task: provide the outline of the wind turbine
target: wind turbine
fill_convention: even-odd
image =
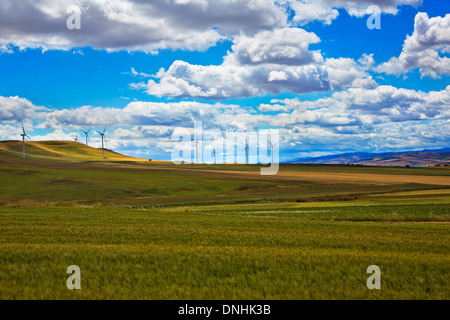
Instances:
[[[77,142],[79,141],[77,136],[77,132],[76,135],[76,137],[74,141]]]
[[[103,132],[96,131],[101,135],[102,141],[102,156],[104,160],[104,137],[106,129],[106,125]]]
[[[272,163],[271,161],[272,165],[273,163],[273,148],[275,144],[272,144],[271,140],[270,139],[268,141],[270,146],[271,152]]]
[[[23,143],[23,158],[25,158],[25,137],[29,137],[27,138],[32,139],[26,134],[23,124],[22,120],[21,122],[21,126],[22,126],[23,133],[21,134]]]
[[[196,150],[196,162],[198,165],[198,147],[199,141],[198,143],[198,138],[197,136],[197,140],[194,142]]]
[[[246,136],[246,144],[244,150],[246,153],[246,164],[250,163],[249,162],[249,152],[250,148],[248,144],[248,139]]]
[[[87,130],[88,131],[81,130],[86,136],[86,147],[88,144],[88,133],[89,133],[91,129]]]

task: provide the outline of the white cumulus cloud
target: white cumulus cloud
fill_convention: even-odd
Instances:
[[[416,15],[414,25],[414,31],[412,35],[408,36],[404,42],[402,51],[399,57],[393,57],[388,61],[378,66],[375,70],[382,73],[391,74],[406,74],[412,70],[419,69],[422,76],[427,76],[436,79],[441,77],[441,75],[450,75],[450,58],[442,55],[450,52],[450,13],[443,17],[435,17],[429,18],[427,13],[421,12]]]
[[[422,0],[287,0],[289,5],[295,13],[293,20],[299,24],[304,25],[312,21],[320,21],[325,24],[329,25],[335,19],[339,16],[338,8],[344,8],[351,16],[361,17],[369,13],[367,10],[369,6],[374,5],[378,6],[383,13],[388,14],[397,14],[399,5],[407,5],[418,6],[422,4]]]
[[[195,65],[182,61],[175,61],[167,70],[161,69],[155,76],[156,80],[150,79],[147,83],[131,84],[135,88],[145,88],[148,94],[159,96],[167,96],[177,98],[193,97],[207,99],[223,99],[259,96],[269,93],[291,92],[299,94],[304,93],[337,90],[352,86],[359,87],[376,87],[376,83],[367,72],[373,61],[372,55],[364,55],[359,62],[349,58],[329,59],[324,60],[319,50],[309,50],[309,44],[321,41],[314,33],[308,32],[300,28],[284,28],[270,31],[263,31],[252,37],[244,36],[236,37],[231,51],[225,56],[222,65]]]

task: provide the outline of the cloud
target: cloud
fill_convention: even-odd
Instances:
[[[141,77],[145,78],[152,77],[152,75],[141,72],[136,71],[134,67],[131,67],[131,71],[129,72],[124,72],[121,74],[125,74],[130,75],[134,77]]]
[[[232,50],[238,62],[242,65],[246,65],[270,63],[280,65],[293,65],[297,66],[315,63],[322,63],[323,59],[319,51],[309,51],[308,49],[310,44],[320,43],[319,37],[313,33],[304,30],[299,28],[283,28],[270,31],[262,31],[251,37],[243,35],[235,38]]]
[[[173,143],[169,142],[171,134],[176,127],[186,128],[192,132],[194,121],[203,121],[203,129],[211,129],[223,132],[227,130],[253,130],[268,126],[280,129],[280,149],[286,157],[298,157],[301,149],[303,157],[307,152],[368,151],[380,151],[417,148],[437,148],[447,146],[450,138],[450,85],[444,90],[427,92],[384,86],[380,86],[371,89],[363,88],[349,88],[320,99],[302,101],[298,99],[273,99],[270,103],[261,104],[258,108],[262,113],[251,108],[234,105],[212,104],[186,101],[163,103],[135,101],[129,103],[124,109],[86,106],[72,109],[54,110],[34,106],[30,101],[17,97],[13,99],[0,97],[0,101],[7,101],[21,104],[26,128],[33,140],[61,139],[74,140],[76,131],[81,135],[80,129],[92,128],[94,130],[107,126],[108,147],[116,151],[143,157],[160,158],[168,159]],[[20,130],[15,117],[9,115],[2,119],[0,127],[0,139],[19,139]],[[100,147],[101,141],[97,134],[92,134],[89,140],[91,146]],[[42,130],[49,133],[42,134]]]
[[[341,152],[381,152],[432,149],[438,149],[448,146],[450,123],[443,121],[437,121],[432,123],[426,124],[419,122],[397,123],[387,125],[381,124],[374,125],[370,131],[357,130],[356,132],[349,130],[343,132],[334,128],[325,128],[310,126],[296,126],[289,130],[281,129],[280,134],[284,139],[279,149],[283,151],[285,160],[300,157],[314,156],[318,153],[329,154]],[[352,129],[350,126],[345,129]]]
[[[40,106],[36,106],[28,100],[17,96],[11,97],[4,97],[0,96],[0,123],[9,123],[14,122],[18,123],[24,119],[31,119],[37,117],[38,111],[50,110]]]
[[[235,37],[232,51],[225,56],[222,65],[195,65],[179,60],[174,62],[167,70],[161,69],[155,76],[156,80],[150,79],[147,83],[131,84],[133,88],[140,89],[145,88],[148,94],[159,96],[167,96],[175,98],[185,98],[190,97],[206,99],[223,99],[259,96],[269,93],[277,94],[281,92],[305,93],[338,90],[351,86],[362,87],[375,87],[376,83],[367,72],[368,67],[374,62],[371,55],[365,55],[357,62],[350,58],[328,59],[324,60],[319,50],[309,50],[309,45],[321,41],[315,34],[299,28],[283,28],[270,31],[263,31],[256,34],[252,37],[244,36]]]
[[[372,89],[362,88],[350,88],[334,93],[330,96],[310,101],[301,101],[297,99],[274,99],[268,104],[262,104],[258,107],[259,111],[277,111],[277,114],[262,114],[251,108],[235,105],[213,104],[190,101],[171,102],[167,103],[134,101],[122,109],[87,106],[71,109],[53,110],[35,106],[26,99],[14,97],[13,101],[23,102],[23,120],[33,120],[39,122],[34,128],[51,130],[62,129],[75,129],[106,126],[109,128],[138,127],[132,137],[139,135],[158,137],[168,132],[168,128],[181,127],[191,127],[194,121],[203,121],[206,128],[214,128],[222,130],[256,128],[262,125],[268,125],[287,129],[293,126],[310,125],[329,128],[333,127],[358,126],[362,130],[370,130],[372,125],[400,122],[445,120],[450,119],[450,85],[445,90],[425,92],[383,85]],[[0,120],[5,124],[18,122],[15,117],[8,116]],[[9,98],[0,97],[0,101],[9,101]]]
[[[47,0],[43,1],[27,0],[2,0],[0,6],[0,53],[11,52],[15,46],[21,49],[32,48],[39,48],[43,50],[69,50],[73,48],[90,47],[112,51],[124,50],[154,53],[162,49],[205,50],[220,41],[243,34],[251,36],[261,31],[296,25],[304,25],[312,21],[320,21],[328,25],[339,16],[338,8],[343,8],[354,16],[366,15],[366,10],[369,5],[379,5],[384,13],[395,14],[400,4],[420,5],[422,0],[278,0],[155,0],[151,1],[139,0]],[[68,30],[66,23],[71,13],[67,13],[67,9],[73,5],[79,6],[81,13],[81,29]],[[288,14],[291,10],[295,13],[292,19]]]
[[[280,109],[284,106],[290,113],[284,120],[283,126],[305,124],[312,124],[320,126],[360,126],[360,129],[368,128],[374,124],[381,124],[398,122],[432,120],[442,120],[450,118],[450,85],[444,90],[438,91],[424,92],[387,86],[379,86],[373,89],[353,88],[334,93],[330,98],[323,98],[312,101],[300,101],[296,99],[272,100],[276,105],[276,109]],[[269,109],[267,105],[262,105],[261,112]],[[280,120],[279,116],[273,118]]]
[[[159,96],[167,96],[179,98],[192,97],[208,99],[224,99],[257,96],[266,94],[267,92],[278,93],[285,91],[300,93],[316,91],[326,91],[330,89],[326,69],[319,65],[293,66],[263,64],[255,66],[247,65],[243,66],[236,62],[233,56],[228,56],[222,65],[216,66],[209,66],[193,65],[183,61],[175,61],[167,71],[163,70],[158,73],[159,82],[150,79],[146,85],[148,94]]]
[[[224,0],[204,1],[157,0],[153,1],[131,0],[49,0],[43,1],[25,0],[21,1],[3,0],[0,5],[0,49],[5,52],[5,46],[15,46],[21,49],[30,48],[41,48],[45,50],[67,50],[78,47],[91,47],[115,51],[122,50],[153,52],[160,49],[206,50],[228,35],[234,35],[240,32],[250,33],[279,26],[286,26],[286,15],[283,9],[273,1],[243,0],[228,1]],[[81,29],[69,30],[65,24],[69,16],[66,9],[72,5],[77,5],[81,10]]]
[[[285,104],[260,104],[258,107],[258,108],[261,112],[280,111],[286,112],[290,111],[290,108],[287,103]],[[274,103],[275,99],[270,102]]]
[[[5,53],[12,53],[14,52],[10,46],[4,44],[0,44],[0,54]]]
[[[363,55],[363,57],[357,62],[350,58],[330,58],[325,60],[325,67],[328,74],[331,87],[335,90],[340,90],[349,87],[373,88],[378,85],[367,72],[368,64],[370,64],[371,56]]]
[[[37,141],[58,140],[66,140],[73,141],[77,135],[77,133],[73,132],[69,133],[65,133],[62,129],[58,129],[43,135],[38,135],[36,134],[32,135],[32,141]],[[78,133],[78,140],[82,140],[80,135]]]
[[[367,10],[370,5],[377,5],[384,14],[397,14],[399,5],[407,5],[418,6],[422,4],[422,0],[293,0],[291,1],[287,1],[290,7],[295,13],[293,20],[300,25],[304,25],[312,21],[319,21],[328,25],[339,16],[338,8],[343,8],[352,16],[361,17],[368,14]]]
[[[73,109],[53,110],[49,112],[43,112],[37,115],[33,114],[34,117],[45,118],[45,121],[41,122],[35,127],[41,129],[62,129],[66,128],[81,129],[92,127],[146,126],[169,127],[190,125],[195,119],[211,119],[209,123],[215,126],[220,124],[214,121],[221,114],[238,114],[245,111],[234,105],[210,104],[202,103],[191,101],[185,101],[169,103],[162,103],[135,101],[130,103],[123,109],[116,108],[85,106]]]
[[[288,78],[287,74],[283,71],[271,71],[269,75],[268,80],[269,82],[276,81],[283,81],[288,79]]]
[[[375,71],[382,73],[399,75],[406,74],[412,70],[419,69],[422,77],[428,76],[434,79],[440,78],[443,75],[450,75],[450,58],[440,54],[450,53],[450,13],[443,17],[437,17],[429,18],[427,13],[421,12],[415,16],[414,29],[414,33],[406,38],[403,45],[403,49],[399,57],[394,57],[375,68]]]

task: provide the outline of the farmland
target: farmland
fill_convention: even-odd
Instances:
[[[20,143],[0,143],[0,299],[450,299],[449,267],[450,263],[450,170],[442,168],[387,168],[315,165],[282,165],[277,176],[259,176],[259,165],[182,165],[131,158],[107,152],[106,160],[99,160],[101,151],[74,143],[46,144],[36,142],[25,159],[21,158]],[[82,276],[82,290],[68,290],[65,284],[67,265],[80,265]],[[374,263],[382,270],[382,290],[368,290],[366,268]]]

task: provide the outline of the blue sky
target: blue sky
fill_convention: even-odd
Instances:
[[[23,1],[20,9],[15,1],[6,0],[9,6],[0,6],[0,139],[18,139],[18,124],[22,119],[34,140],[54,139],[73,140],[81,129],[108,126],[109,147],[119,152],[147,158],[169,159],[173,144],[169,138],[176,127],[193,128],[193,120],[203,121],[205,128],[221,130],[256,130],[260,128],[278,128],[280,132],[280,157],[282,161],[294,158],[354,151],[378,152],[448,147],[450,110],[450,2],[434,0],[382,1],[338,1],[324,0],[262,1],[250,6],[248,1],[156,1],[147,4],[140,1],[124,0],[101,2],[93,0],[63,1]],[[367,6],[379,3],[381,13],[381,29],[367,29]],[[81,30],[69,30],[66,25],[69,5],[80,7]],[[100,145],[100,137],[92,135],[92,146]]]

